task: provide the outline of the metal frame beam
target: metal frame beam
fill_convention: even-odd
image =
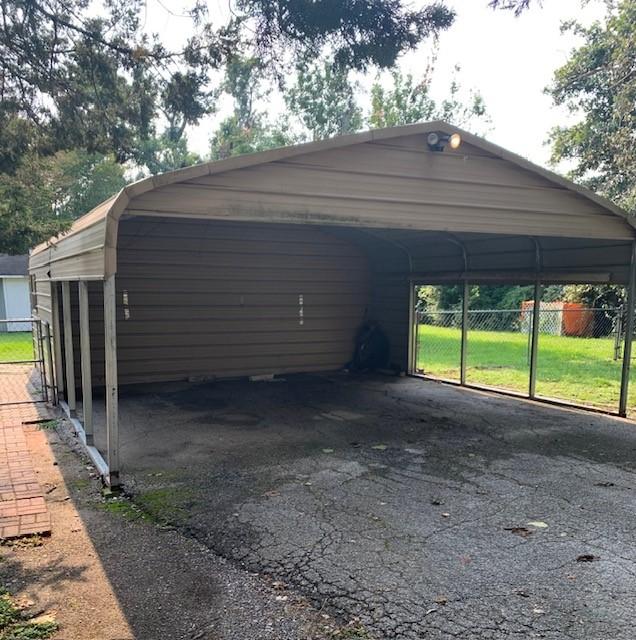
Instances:
[[[57,400],[64,397],[65,387],[63,365],[61,337],[59,290],[57,284],[53,283],[51,287],[52,303],[52,327],[53,355],[55,371],[55,378],[57,390]]]
[[[93,445],[93,413],[92,390],[91,352],[90,337],[89,312],[88,287],[87,282],[81,280],[78,284],[79,304],[80,353],[81,365],[82,393],[82,413],[83,423],[86,440],[86,445]]]
[[[104,280],[103,290],[104,302],[105,365],[106,417],[106,459],[108,467],[108,476],[105,481],[112,487],[119,485],[119,440],[118,417],[118,386],[117,363],[116,318],[116,297],[115,276],[111,275]]]
[[[466,279],[463,284],[462,305],[461,339],[460,352],[460,385],[466,385],[467,352],[468,325],[469,297],[469,284]]]
[[[72,326],[71,306],[70,297],[70,286],[68,280],[62,283],[62,309],[64,332],[64,349],[66,380],[66,397],[68,406],[72,416],[76,414],[75,375],[74,364],[74,356]]]
[[[636,240],[632,245],[629,283],[627,289],[627,295],[626,299],[627,311],[623,355],[619,404],[619,415],[625,417],[627,413],[628,402],[629,380],[631,365],[632,347],[635,319],[636,291]]]
[[[408,352],[407,373],[412,374],[416,371],[417,359],[417,335],[418,327],[416,309],[415,283],[411,280],[409,280],[409,321],[408,344]]]
[[[542,293],[542,287],[539,280],[535,281],[534,290],[532,319],[531,336],[530,355],[529,378],[529,384],[528,397],[533,400],[536,395],[536,386],[537,368],[540,315],[540,308]]]

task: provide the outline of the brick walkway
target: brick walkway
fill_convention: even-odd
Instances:
[[[0,406],[0,539],[47,533],[51,532],[51,521],[42,490],[36,476],[27,444],[25,430],[35,428],[32,423],[53,418],[44,404],[17,404],[13,405]],[[19,402],[29,399],[34,376],[27,370],[20,374],[0,375],[0,398],[5,401],[15,398]]]

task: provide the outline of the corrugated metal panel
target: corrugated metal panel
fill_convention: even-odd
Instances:
[[[35,284],[33,294],[34,311],[37,317],[50,323],[52,321],[51,300],[51,285],[46,274],[46,267],[41,267],[37,269],[31,269],[31,274],[34,278]]]
[[[121,222],[117,283],[119,380],[123,384],[149,380],[171,380],[197,376],[227,377],[299,371],[335,370],[345,365],[352,357],[355,333],[369,305],[369,277],[366,256],[350,243],[312,227],[262,226],[218,222],[194,223],[152,218],[133,218]],[[102,299],[98,286],[89,291],[91,332],[98,356],[94,356],[93,369],[96,384],[103,381],[103,346]],[[123,302],[124,290],[127,294],[129,319],[125,320]]]
[[[635,230],[623,211],[602,198],[499,147],[462,131],[463,144],[457,151],[429,152],[425,139],[429,131],[452,133],[458,129],[440,121],[363,133],[209,163],[145,179],[128,187],[73,224],[68,234],[37,247],[30,261],[33,267],[51,263],[52,278],[98,278],[115,272],[118,219],[125,213],[293,223],[515,235],[619,239],[633,239]]]
[[[205,217],[364,226],[524,235],[620,238],[632,237],[634,231],[625,220],[578,193],[554,184],[543,177],[498,158],[471,151],[470,145],[460,153],[436,153],[428,151],[426,145],[401,147],[393,141],[391,145],[369,142],[332,150],[317,152],[284,160],[196,178],[150,191],[132,199],[127,210],[137,213],[179,214]]]
[[[407,276],[399,277],[376,274],[373,280],[373,294],[370,315],[377,320],[389,339],[390,349],[390,365],[402,371],[406,371],[408,367],[408,341],[409,319],[409,285]]]

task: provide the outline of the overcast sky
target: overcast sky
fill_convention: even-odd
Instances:
[[[465,89],[477,89],[483,96],[492,121],[485,137],[539,164],[547,164],[550,150],[545,144],[550,128],[568,122],[570,116],[562,110],[555,109],[544,92],[552,77],[554,70],[564,63],[569,52],[577,43],[570,33],[560,34],[560,26],[563,21],[575,18],[587,24],[604,16],[604,3],[600,0],[591,0],[582,7],[580,0],[544,0],[542,8],[536,5],[517,19],[512,12],[490,10],[487,0],[446,0],[458,12],[455,24],[441,35],[439,55],[433,82],[433,96],[444,99],[455,64],[461,67],[460,82]],[[159,32],[168,42],[185,34],[190,22],[169,15],[151,0],[148,6],[147,29]],[[208,153],[208,143],[214,123],[227,112],[222,109],[220,115],[205,121],[189,134],[189,143],[194,150],[204,155]],[[430,56],[430,45],[425,45],[419,50],[406,55],[400,61],[401,68],[421,77]],[[208,0],[211,15],[225,19],[228,0]],[[279,101],[274,100],[270,108],[274,112],[282,108]],[[426,4],[428,0],[413,0],[413,4]],[[176,3],[163,1],[163,6],[173,7]]]

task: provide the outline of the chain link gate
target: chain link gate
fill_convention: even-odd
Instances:
[[[42,403],[55,400],[55,387],[53,375],[50,325],[37,318],[24,318],[22,319],[0,319],[0,406],[23,404]]]

